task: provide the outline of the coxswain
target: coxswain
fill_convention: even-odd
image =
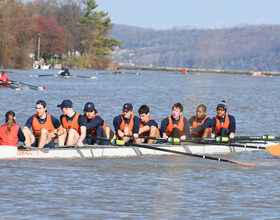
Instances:
[[[98,112],[95,108],[94,103],[90,102],[89,102],[85,104],[84,109],[84,115],[86,122],[87,137],[85,138],[84,142],[85,144],[89,144],[106,145],[108,142],[101,140],[95,137],[99,137],[107,139],[112,139],[114,135],[114,133],[110,128],[105,125],[105,121],[101,117],[101,116],[97,114]]]
[[[149,107],[146,105],[142,105],[139,109],[138,111],[140,119],[140,123],[139,134],[140,136],[159,137],[160,137],[160,133],[159,129],[158,124],[154,119],[149,117],[150,113]],[[150,144],[156,142],[156,140],[150,139],[145,140],[144,138],[140,138],[141,143],[146,142]]]
[[[137,143],[141,143],[140,142],[138,138],[138,135],[140,123],[140,118],[133,114],[133,106],[131,103],[127,103],[123,105],[123,114],[116,116],[113,120],[113,124],[116,134],[117,138],[122,140],[126,142],[130,141],[131,137],[132,136]]]
[[[165,138],[171,137],[176,138],[180,138],[181,141],[187,140],[185,139],[190,136],[189,124],[187,119],[183,116],[182,117],[183,111],[183,105],[180,103],[175,103],[172,108],[172,112],[171,116],[168,117],[163,119],[161,123],[161,127],[162,137]]]
[[[16,124],[15,117],[15,113],[12,111],[8,111],[5,116],[5,122],[0,128],[0,145],[5,145],[18,147],[18,141],[23,142],[25,141],[25,137],[20,126]]]
[[[221,136],[224,137],[234,138],[235,131],[236,129],[236,125],[234,116],[227,114],[227,107],[225,101],[223,101],[219,104],[218,104],[216,109],[217,111],[217,115],[212,119],[213,121],[213,127],[211,137]]]
[[[86,136],[86,121],[84,117],[79,113],[75,112],[73,109],[73,105],[72,101],[67,99],[57,106],[61,108],[62,114],[60,117],[60,120],[65,132],[64,133],[58,140],[59,146],[68,145],[77,145],[75,146],[80,147],[84,146],[83,142]]]
[[[5,71],[2,71],[1,74],[1,80],[0,78],[1,83],[7,83],[5,84],[11,83],[11,82],[8,76],[7,76]]]
[[[64,131],[59,120],[55,117],[48,113],[47,112],[46,102],[43,100],[38,100],[35,106],[36,110],[36,114],[28,118],[22,130],[26,138],[25,142],[25,146],[31,146],[41,148],[54,148],[55,146],[54,142],[57,141],[54,139],[58,138],[64,134]]]
[[[192,137],[199,137],[204,138],[211,137],[212,125],[211,120],[206,114],[206,106],[203,104],[201,104],[197,107],[196,112],[196,116],[192,116],[189,120],[190,128],[190,132]]]

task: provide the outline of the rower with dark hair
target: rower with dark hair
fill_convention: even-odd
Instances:
[[[150,111],[148,106],[146,105],[142,105],[139,109],[138,111],[140,119],[140,122],[139,135],[144,136],[156,137],[160,137],[160,132],[158,127],[158,123],[153,119],[149,117]],[[148,138],[147,143],[153,143],[157,141],[155,140],[149,139]],[[144,143],[143,142],[146,140],[142,138],[140,138],[140,142]]]
[[[212,132],[211,137],[219,136],[226,137],[234,138],[235,131],[236,129],[236,125],[234,116],[227,114],[227,107],[225,101],[223,101],[219,104],[218,104],[216,109],[217,111],[217,115],[212,119],[213,121],[213,128]]]
[[[94,103],[90,102],[87,102],[84,107],[84,116],[86,120],[86,124],[87,136],[84,141],[85,144],[91,144],[104,145],[108,143],[109,142],[103,141],[98,139],[98,137],[104,138],[108,138],[112,139],[114,135],[114,133],[110,128],[105,125],[105,121],[97,114],[98,112],[95,108]]]
[[[6,145],[18,147],[17,142],[18,144],[18,141],[24,142],[25,141],[25,137],[19,125],[16,124],[15,117],[15,113],[12,111],[8,111],[5,116],[5,122],[0,128],[0,145]]]
[[[179,138],[183,141],[187,139],[186,138],[190,136],[189,124],[187,119],[183,116],[182,117],[183,111],[183,106],[181,103],[177,103],[173,105],[172,110],[172,115],[162,120],[161,125],[161,127],[162,137],[166,138],[171,137],[175,138]]]
[[[58,74],[62,76],[70,76],[70,73],[68,69],[63,67],[62,67]]]
[[[206,106],[203,104],[201,104],[197,107],[196,112],[196,116],[193,116],[189,119],[191,136],[194,137],[203,137],[201,138],[211,137],[212,125],[211,120],[206,114]]]
[[[24,132],[26,138],[25,143],[26,146],[31,146],[41,148],[52,148],[56,145],[54,145],[55,139],[61,137],[59,136],[63,135],[64,131],[59,120],[55,117],[48,113],[47,112],[46,102],[43,100],[38,100],[35,106],[36,112],[37,113],[28,118],[24,127],[23,128],[23,134]],[[32,129],[33,132],[31,132],[31,127]]]

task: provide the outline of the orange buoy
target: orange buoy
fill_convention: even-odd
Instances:
[[[188,73],[187,69],[183,69],[182,68],[181,73],[186,74]]]

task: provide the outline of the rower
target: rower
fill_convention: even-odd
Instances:
[[[211,136],[213,138],[217,136],[227,137],[234,138],[235,131],[236,127],[235,119],[234,116],[230,115],[226,113],[227,109],[227,107],[225,101],[223,101],[219,104],[218,104],[216,109],[217,111],[217,115],[211,120],[213,120],[212,125],[213,123],[213,128]]]
[[[196,116],[192,116],[189,120],[190,128],[190,132],[192,137],[200,137],[204,138],[211,137],[212,125],[211,120],[206,114],[206,106],[203,104],[201,104],[197,107],[196,112]]]
[[[11,83],[11,82],[8,76],[7,76],[5,71],[2,71],[1,74],[1,79],[0,77],[1,83],[7,83],[5,84]]]
[[[96,143],[98,145],[105,145],[108,143],[106,142],[101,140],[95,139],[95,137],[108,138],[112,139],[114,135],[113,131],[108,127],[105,125],[105,121],[96,113],[98,113],[96,109],[95,108],[94,103],[90,102],[89,102],[85,104],[84,109],[84,115],[86,122],[87,136],[84,141],[84,143],[88,144],[92,144]]]
[[[55,117],[50,114],[47,113],[46,101],[42,100],[38,100],[35,106],[36,110],[36,114],[28,118],[22,130],[26,138],[25,142],[25,146],[31,146],[41,148],[52,148],[55,146],[54,143],[56,138],[58,137],[59,138],[62,134],[63,136],[64,131],[59,120]],[[33,132],[31,132],[31,127],[32,129]]]
[[[15,117],[15,113],[12,111],[8,111],[5,116],[5,122],[0,128],[0,145],[5,145],[18,147],[17,143],[20,141],[23,142],[25,141],[25,137],[20,126],[16,124]]]
[[[70,76],[70,72],[69,71],[67,68],[62,67],[62,68],[59,72],[58,74],[62,76]]]
[[[131,103],[127,103],[123,105],[123,114],[116,116],[113,120],[113,124],[117,137],[122,140],[126,142],[130,141],[129,140],[132,135],[135,140],[135,141],[140,143],[139,138],[138,140],[138,135],[140,123],[140,118],[133,114],[133,106]]]
[[[160,137],[160,132],[158,127],[158,123],[153,119],[149,117],[150,111],[149,112],[149,107],[146,105],[142,105],[139,109],[138,111],[140,119],[140,124],[139,135],[143,136],[156,137]],[[140,142],[142,143],[146,141],[148,143],[154,143],[157,141],[150,139],[146,140],[142,138],[140,138]]]
[[[65,100],[60,104],[56,107],[60,107],[62,112],[62,115],[60,116],[60,120],[65,132],[58,138],[58,142],[59,146],[70,145],[76,145],[77,147],[81,147],[84,145],[83,142],[86,136],[86,121],[84,117],[78,113],[73,110],[73,104],[71,100]]]
[[[183,115],[182,117],[183,111],[183,106],[181,103],[177,103],[173,105],[172,110],[172,115],[168,117],[163,119],[161,123],[161,127],[162,137],[165,138],[171,137],[176,138],[180,138],[180,140],[184,141],[188,137],[190,136],[189,125],[188,121]]]

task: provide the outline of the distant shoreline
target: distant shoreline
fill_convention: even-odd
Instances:
[[[194,72],[207,73],[214,73],[229,74],[227,73],[234,74],[238,74],[255,75],[253,74],[260,75],[267,75],[280,76],[280,72],[268,71],[259,71],[239,70],[229,70],[209,69],[193,69],[185,68],[165,67],[158,67],[138,66],[125,66],[119,65],[119,69],[136,70],[142,70],[161,71],[178,71],[183,73],[186,69],[186,73]]]

